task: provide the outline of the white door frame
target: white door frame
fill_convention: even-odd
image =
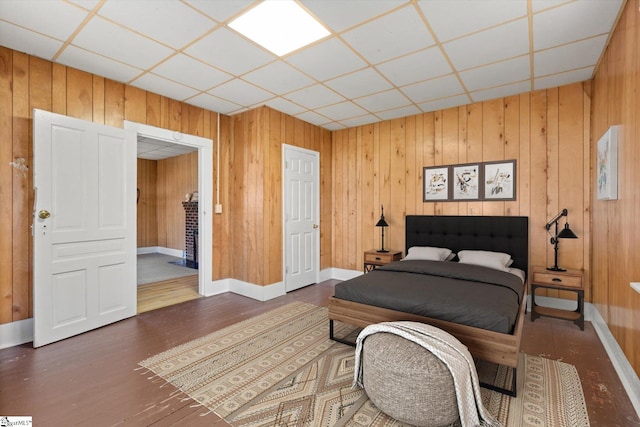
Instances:
[[[130,142],[137,145],[137,137],[141,136],[187,146],[198,147],[198,162],[199,230],[198,237],[200,260],[198,267],[199,283],[199,293],[206,296],[206,291],[212,280],[213,257],[212,250],[213,222],[212,218],[213,214],[212,204],[213,194],[213,161],[212,157],[213,149],[213,141],[207,138],[191,135],[125,120],[123,129],[134,131],[130,133],[135,136],[135,140]]]
[[[286,261],[288,257],[286,239],[287,241],[286,230],[286,209],[285,202],[288,191],[285,178],[286,176],[286,152],[290,150],[302,152],[309,154],[315,157],[319,167],[320,161],[320,153],[316,151],[283,143],[282,146],[282,229],[283,257],[282,261],[283,283],[286,294],[286,267]],[[316,255],[314,260],[315,278],[315,283],[319,283],[320,273],[320,226],[313,231],[316,233],[315,244],[315,251]],[[315,211],[314,214],[319,226],[320,222],[320,168],[318,167],[315,185],[316,189]]]

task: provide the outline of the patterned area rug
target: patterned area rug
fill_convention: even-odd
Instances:
[[[139,363],[234,426],[403,426],[376,408],[361,389],[352,389],[354,348],[328,340],[327,309],[304,303],[292,303],[169,350]],[[589,422],[579,377],[573,365],[520,353],[518,373],[518,398],[513,398],[482,388],[484,406],[505,426],[565,426],[586,427]],[[477,369],[481,380],[503,386],[510,384],[512,370],[488,363],[479,363]],[[336,334],[350,334],[355,338],[357,332],[347,325],[337,325]]]

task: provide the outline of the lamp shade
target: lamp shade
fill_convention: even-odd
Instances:
[[[383,215],[376,224],[375,226],[378,227],[388,227],[388,224],[385,219]]]
[[[568,223],[565,223],[565,224],[564,228],[560,231],[556,237],[557,238],[578,238],[578,237],[569,227]]]

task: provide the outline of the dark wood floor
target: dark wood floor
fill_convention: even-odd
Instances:
[[[336,281],[326,281],[266,302],[260,302],[230,293],[199,299],[141,314],[133,318],[75,337],[34,350],[29,343],[0,351],[0,415],[31,415],[36,426],[59,426],[85,425],[98,426],[123,425],[146,426],[195,425],[222,426],[226,424],[189,399],[184,400],[172,386],[159,381],[154,382],[136,368],[139,361],[177,345],[293,301],[303,301],[324,306],[331,295]],[[580,375],[592,426],[640,426],[638,418],[590,322],[586,323],[584,333],[570,322],[542,317],[533,323],[526,318],[522,350],[527,353],[564,361],[576,365]]]

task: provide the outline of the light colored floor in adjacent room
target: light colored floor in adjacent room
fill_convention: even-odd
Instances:
[[[176,304],[203,297],[198,292],[198,274],[188,276],[159,282],[146,284],[138,286],[137,307],[137,312],[141,313]]]

